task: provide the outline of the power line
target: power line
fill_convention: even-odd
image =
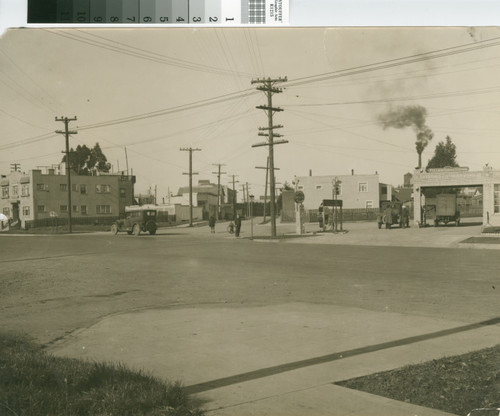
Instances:
[[[175,67],[201,72],[210,73],[218,75],[235,76],[234,71],[230,71],[215,67],[199,64],[189,61],[171,57],[148,51],[105,38],[88,32],[82,32],[88,35],[102,39],[112,44],[111,45],[98,41],[86,38],[67,31],[63,32],[46,29],[45,30],[58,36],[66,38],[92,46],[129,56]],[[251,74],[238,73],[236,75],[250,78]],[[112,46],[113,43],[122,46]]]
[[[332,79],[337,78],[365,73],[419,62],[460,54],[500,45],[500,36],[483,41],[477,42],[473,45],[461,45],[409,56],[405,57],[382,61],[375,63],[363,65],[341,70],[326,73],[303,77],[299,77],[294,80],[289,81],[288,86],[295,86]]]

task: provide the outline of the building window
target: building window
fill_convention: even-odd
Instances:
[[[38,191],[48,191],[48,184],[37,184],[36,186]]]
[[[63,213],[67,213],[68,211],[68,206],[66,205],[60,205],[60,212]]]
[[[30,216],[30,207],[28,206],[23,206],[22,208],[22,212],[23,216]]]
[[[124,188],[120,188],[120,196],[121,198],[125,198],[126,196],[126,189]]]
[[[96,208],[96,214],[110,214],[111,212],[111,206],[109,205],[97,205]]]
[[[315,188],[317,190],[322,190],[323,189],[323,185],[316,185]]]
[[[9,187],[7,186],[3,186],[2,189],[2,198],[9,198]]]
[[[22,191],[21,196],[25,197],[29,196],[29,185],[27,184],[23,184],[22,186],[21,193]]]
[[[81,184],[80,187],[80,193],[83,194],[87,194],[87,185],[85,184]]]
[[[37,208],[37,212],[40,213],[45,213],[46,211],[46,206],[44,205],[38,205]]]
[[[77,192],[78,192],[78,184],[72,184],[72,191]]]
[[[60,184],[60,191],[65,192],[67,192],[67,184]]]
[[[72,212],[74,213],[78,213],[78,207],[77,205],[73,205],[73,207]]]
[[[111,192],[110,185],[96,185],[96,193],[109,193]]]
[[[3,210],[3,214],[7,216],[10,216],[10,209],[8,207],[4,207]]]
[[[368,208],[373,208],[373,201],[371,200],[367,200],[365,203],[365,207]]]
[[[81,205],[80,210],[81,214],[83,215],[87,215],[87,206],[85,205]]]
[[[494,187],[494,213],[500,213],[500,184],[495,184]]]
[[[18,185],[13,185],[12,189],[13,197],[17,197],[18,195]]]
[[[368,184],[365,182],[359,182],[358,185],[358,192],[368,192]]]

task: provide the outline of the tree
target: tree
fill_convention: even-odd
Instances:
[[[71,148],[69,152],[69,161],[70,169],[80,175],[92,175],[98,172],[106,173],[110,171],[111,166],[101,149],[99,143],[96,143],[94,147],[90,149],[85,145],[82,146],[78,145],[76,149]],[[63,156],[62,162],[66,163],[66,155]]]
[[[436,146],[434,155],[428,162],[426,169],[435,168],[454,167],[458,167],[459,165],[456,161],[456,147],[451,140],[449,136],[446,137],[446,142],[441,141]]]

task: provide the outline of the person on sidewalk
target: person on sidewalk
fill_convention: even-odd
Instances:
[[[211,233],[215,233],[215,226],[216,220],[214,215],[212,215],[209,219],[209,224],[211,231]]]
[[[238,237],[239,237],[240,232],[241,228],[241,218],[239,214],[236,216],[235,223],[235,236]]]

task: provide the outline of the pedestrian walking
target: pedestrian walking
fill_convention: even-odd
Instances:
[[[239,237],[241,226],[241,218],[239,214],[236,216],[235,223],[235,228],[236,228],[235,232],[235,236],[238,237]]]
[[[215,233],[215,226],[216,220],[214,215],[212,215],[209,219],[209,224],[211,231],[211,233]]]

